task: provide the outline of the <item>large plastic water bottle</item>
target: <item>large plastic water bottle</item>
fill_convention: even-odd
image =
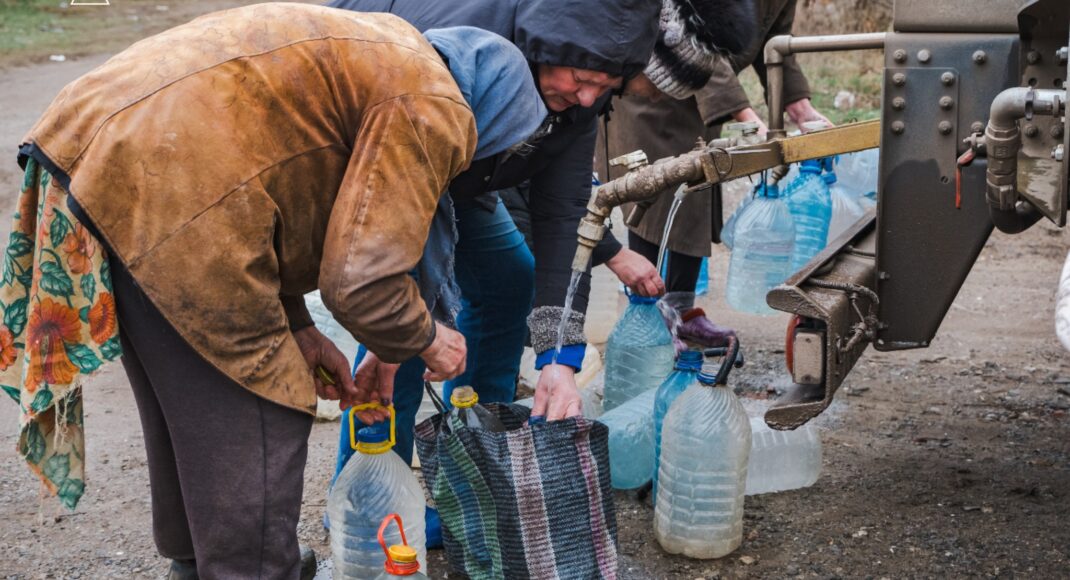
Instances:
[[[791,262],[796,236],[794,222],[787,204],[779,195],[779,190],[775,184],[762,184],[755,197],[746,207],[739,217],[735,226],[734,242],[726,284],[726,300],[730,306],[739,311],[770,315],[774,312],[765,302],[767,292],[784,281],[791,273]]]
[[[744,196],[740,203],[726,221],[722,227],[721,234],[721,240],[723,245],[730,250],[733,248],[736,223],[739,216],[743,213],[745,209],[763,187],[763,184],[758,184],[751,192]]]
[[[828,240],[832,241],[863,217],[866,210],[857,202],[858,196],[854,195],[839,184],[836,173],[829,171],[822,176],[829,188],[832,204],[831,218],[829,223]]]
[[[697,350],[688,350],[680,353],[673,371],[656,391],[653,411],[654,437],[653,488],[653,497],[656,503],[657,494],[658,470],[660,458],[663,426],[665,417],[671,405],[691,384],[695,383],[702,366],[703,360],[702,352]]]
[[[378,576],[383,569],[383,552],[377,540],[378,530],[383,519],[390,514],[398,514],[404,523],[404,534],[410,545],[415,547],[420,568],[426,569],[425,510],[425,497],[419,482],[408,465],[395,453],[391,452],[394,444],[393,429],[393,412],[391,408],[391,425],[380,424],[361,429],[355,435],[356,454],[350,459],[334,484],[328,499],[327,512],[331,523],[330,532],[331,552],[335,579],[366,580]],[[389,544],[402,543],[399,530],[384,535]],[[368,407],[359,405],[355,410]],[[352,411],[348,420],[353,421]]]
[[[478,403],[478,395],[471,386],[455,388],[450,397],[450,402],[453,407],[450,411],[450,415],[459,420],[465,427],[503,433],[506,429],[497,416]]]
[[[705,365],[697,380],[671,405],[664,423],[654,524],[654,531],[659,543],[667,552],[705,559],[723,557],[737,548],[742,542],[742,523],[747,465],[751,442],[750,423],[745,411],[730,388],[713,384],[717,369]]]
[[[653,418],[654,400],[658,389],[650,389],[635,397],[601,416],[598,420],[609,428],[609,445],[611,484],[616,489],[637,489],[651,480],[654,463],[654,425]]]
[[[822,450],[820,433],[808,424],[791,431],[781,431],[770,428],[761,417],[751,417],[750,422],[752,437],[752,443],[747,471],[746,494],[752,495],[797,489],[813,485],[818,479],[821,469]]]
[[[858,197],[860,201],[875,199],[877,187],[879,159],[879,149],[874,148],[855,153],[838,156],[836,170],[840,184],[847,190]]]
[[[607,412],[637,396],[658,386],[672,370],[675,351],[670,334],[656,305],[657,299],[629,295],[629,305],[609,337],[605,357],[606,365],[603,410]]]
[[[796,237],[791,267],[793,273],[804,266],[827,244],[832,205],[829,189],[821,174],[824,164],[822,160],[808,160],[801,163],[799,177],[790,183],[785,190],[785,196],[794,221]]]

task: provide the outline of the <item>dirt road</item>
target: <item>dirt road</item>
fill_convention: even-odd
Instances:
[[[618,494],[622,578],[810,577],[833,578],[1016,576],[1046,578],[1067,576],[1070,529],[1067,525],[1070,439],[1070,359],[1055,339],[1052,320],[1054,290],[1070,236],[1045,223],[1017,237],[995,234],[958,297],[931,349],[895,354],[869,352],[839,394],[833,409],[824,418],[824,472],[811,489],[746,499],[745,542],[738,552],[720,561],[702,562],[664,555],[651,534],[651,510],[628,495]],[[76,513],[59,512],[51,501],[41,505],[35,480],[14,453],[16,412],[11,402],[0,403],[0,534],[0,578],[160,578],[168,563],[155,553],[151,536],[145,456],[133,401],[121,369],[113,364],[86,385],[88,490]],[[0,72],[0,221],[5,240],[18,177],[13,147],[62,85],[104,59],[103,56]],[[784,317],[763,318],[732,313],[722,299],[726,254],[718,247],[712,263],[713,289],[703,305],[722,322],[738,328],[749,355],[748,365],[736,375],[737,386],[758,391],[783,380],[781,357]],[[334,461],[335,424],[316,424],[311,437],[300,536],[322,555],[328,554],[320,519],[325,503],[325,490]],[[432,557],[433,577],[443,578],[441,553]]]

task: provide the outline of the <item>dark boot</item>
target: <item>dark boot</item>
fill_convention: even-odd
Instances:
[[[716,325],[706,317],[704,311],[700,308],[693,308],[681,313],[681,323],[678,329],[678,335],[682,339],[696,343],[707,348],[724,347],[736,339],[735,331],[729,328]]]
[[[166,580],[199,580],[197,572],[195,560],[176,560],[171,561],[170,569]]]
[[[315,577],[317,570],[317,558],[314,551],[305,545],[300,545],[300,580],[311,580]]]

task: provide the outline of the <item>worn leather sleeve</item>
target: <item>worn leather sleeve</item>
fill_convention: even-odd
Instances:
[[[383,101],[364,112],[348,167],[333,208],[328,226],[319,283],[324,303],[339,322],[383,361],[397,363],[424,351],[434,337],[434,324],[409,273],[421,256],[438,199],[451,179],[469,163],[476,145],[475,122],[467,106],[446,97],[412,94]]]
[[[709,81],[695,96],[699,113],[704,123],[708,126],[720,125],[730,120],[733,114],[751,106],[749,99],[738,79],[736,72],[727,58],[719,58]]]

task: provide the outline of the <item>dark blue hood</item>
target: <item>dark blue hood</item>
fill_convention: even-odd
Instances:
[[[473,26],[494,32],[512,41],[532,63],[577,67],[603,72],[617,76],[630,77],[643,70],[651,54],[658,33],[657,24],[661,4],[659,0],[333,0],[327,6],[365,12],[388,12],[400,16],[420,30],[453,26]]]

